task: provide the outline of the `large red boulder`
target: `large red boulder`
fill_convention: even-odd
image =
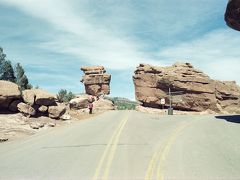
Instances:
[[[175,109],[193,111],[200,111],[211,110],[216,112],[227,111],[229,112],[233,109],[240,109],[239,103],[240,91],[239,87],[236,83],[231,81],[227,82],[216,81],[212,79],[201,71],[197,70],[191,64],[187,63],[177,63],[172,66],[166,67],[158,67],[145,64],[140,64],[140,65],[135,72],[133,79],[135,86],[135,91],[136,99],[141,102],[143,106],[161,108],[161,99],[164,98],[166,99],[167,106],[169,106],[169,99],[168,92],[170,88],[173,93],[172,100],[172,105]]]

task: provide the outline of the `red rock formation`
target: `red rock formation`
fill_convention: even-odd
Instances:
[[[227,24],[227,25],[236,30],[240,31],[240,0],[229,0],[226,11],[225,16],[225,20]]]
[[[84,73],[85,75],[83,76],[81,81],[85,86],[86,93],[91,95],[98,96],[102,94],[108,95],[109,93],[110,95],[110,87],[111,75],[107,74],[105,68],[102,66],[95,66],[91,67],[82,67],[81,69]]]
[[[169,105],[168,90],[170,86],[172,92],[181,91],[180,95],[177,96],[180,97],[181,101],[173,101],[173,107],[180,110],[199,111],[212,110],[216,112],[224,111],[225,110],[229,112],[233,110],[240,109],[239,100],[240,93],[240,89],[235,82],[224,82],[212,80],[209,76],[198,70],[194,69],[192,65],[188,63],[177,63],[172,66],[168,67],[157,67],[145,64],[141,64],[137,69],[133,78],[135,86],[135,94],[137,100],[143,103],[143,106],[150,107],[155,107],[160,108],[160,102],[161,98],[165,98],[167,101],[167,105]]]

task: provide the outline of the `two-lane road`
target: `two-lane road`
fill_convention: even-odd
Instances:
[[[69,126],[58,128],[32,136],[20,141],[5,143],[0,144],[0,179],[92,179],[94,180],[101,179],[109,180],[116,179],[122,180],[127,179],[194,179],[240,179],[240,124],[219,119],[209,115],[205,116],[160,116],[141,113],[133,111],[111,111],[85,121],[80,121]]]

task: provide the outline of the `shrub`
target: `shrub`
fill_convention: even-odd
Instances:
[[[70,90],[68,93],[66,89],[61,89],[61,91],[60,89],[57,95],[57,97],[58,101],[62,103],[63,102],[68,102],[72,99],[76,97],[75,96]]]

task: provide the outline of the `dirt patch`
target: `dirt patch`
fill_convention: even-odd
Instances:
[[[96,112],[93,114],[88,114],[87,112],[83,112],[70,110],[69,113],[71,117],[71,119],[66,121],[62,120],[55,120],[48,117],[40,116],[42,117],[32,118],[28,118],[24,116],[20,113],[14,114],[0,114],[0,143],[17,140],[25,137],[30,136],[39,132],[57,127],[65,126],[78,121],[82,120],[86,120],[90,118],[94,117],[102,113],[103,112]]]

